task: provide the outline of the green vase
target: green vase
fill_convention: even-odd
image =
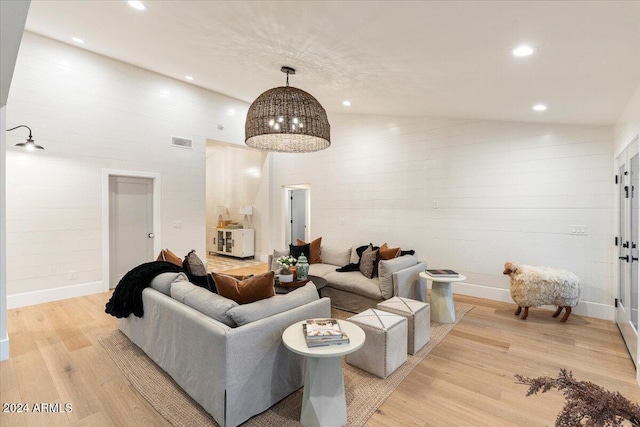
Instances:
[[[307,259],[305,255],[301,254],[298,259],[296,264],[297,280],[301,281],[303,280],[307,280],[309,271],[309,264]]]

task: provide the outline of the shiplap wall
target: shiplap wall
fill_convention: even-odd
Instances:
[[[349,246],[369,242],[414,249],[430,267],[455,269],[466,275],[468,283],[478,285],[474,292],[491,298],[509,287],[508,277],[502,275],[504,261],[513,259],[522,263],[560,267],[575,271],[583,280],[583,300],[606,306],[599,312],[582,310],[603,317],[610,316],[614,296],[612,280],[613,151],[612,128],[433,118],[337,115],[332,118],[332,146],[324,151],[304,155],[276,154],[273,159],[274,218],[282,218],[282,185],[311,184],[311,237],[322,236],[325,245]],[[283,219],[274,222],[273,239],[277,248],[284,245]],[[570,235],[571,225],[587,226],[588,236]],[[508,293],[502,292],[502,298],[508,300]]]
[[[155,231],[162,244],[180,255],[193,248],[204,258],[206,229],[205,200],[205,146],[207,137],[231,143],[243,143],[243,116],[229,114],[229,109],[242,110],[248,108],[245,103],[169,78],[27,32],[21,46],[7,107],[7,127],[26,124],[32,128],[34,139],[47,150],[29,154],[12,146],[25,140],[26,132],[13,131],[7,134],[7,287],[10,307],[17,294],[51,291],[63,296],[65,287],[96,285],[102,282],[102,203],[101,172],[103,168],[161,173],[162,186],[162,228]],[[193,150],[170,147],[171,136],[192,139]],[[182,221],[182,228],[172,228],[172,221]],[[76,279],[69,279],[69,271],[76,271]],[[217,129],[217,123],[225,123],[224,130]]]

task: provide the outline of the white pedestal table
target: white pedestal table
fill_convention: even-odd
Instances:
[[[441,323],[455,323],[455,311],[452,293],[452,288],[451,283],[458,282],[466,280],[466,276],[460,275],[456,277],[435,277],[425,272],[420,272],[419,276],[432,282],[432,289],[430,302],[431,316],[431,320]]]
[[[303,320],[288,327],[283,333],[282,337],[284,345],[294,353],[307,357],[300,422],[307,427],[339,427],[347,424],[347,415],[341,357],[357,350],[365,343],[365,333],[360,327],[347,321],[339,320],[339,324],[350,340],[349,344],[334,345],[308,348],[302,329]]]

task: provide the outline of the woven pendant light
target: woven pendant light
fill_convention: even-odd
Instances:
[[[287,86],[270,89],[260,95],[251,105],[248,111],[245,126],[245,142],[247,146],[265,151],[298,153],[318,151],[330,147],[330,127],[325,110],[313,96],[302,90],[289,86],[288,78],[290,74],[295,74],[295,69],[288,67],[282,67],[281,71],[287,74]]]

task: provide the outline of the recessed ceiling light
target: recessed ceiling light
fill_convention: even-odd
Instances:
[[[347,106],[351,106],[351,102],[347,100],[345,100],[344,102],[343,100],[343,105],[349,107]]]
[[[186,78],[184,79],[191,81],[195,80],[194,79],[192,76],[188,75],[184,77]]]
[[[228,109],[227,112],[230,116],[231,115],[235,114],[235,110],[231,108],[232,109]]]
[[[86,43],[85,42],[84,40],[77,37],[73,37],[72,40],[77,43],[82,44]]]
[[[533,106],[533,110],[541,112],[547,110],[547,106],[543,104],[538,104]]]
[[[146,10],[147,8],[147,6],[140,1],[138,0],[129,0],[128,3],[130,6],[137,10]]]
[[[524,57],[532,55],[534,51],[530,46],[523,45],[516,48],[512,51],[513,55],[519,57]]]

